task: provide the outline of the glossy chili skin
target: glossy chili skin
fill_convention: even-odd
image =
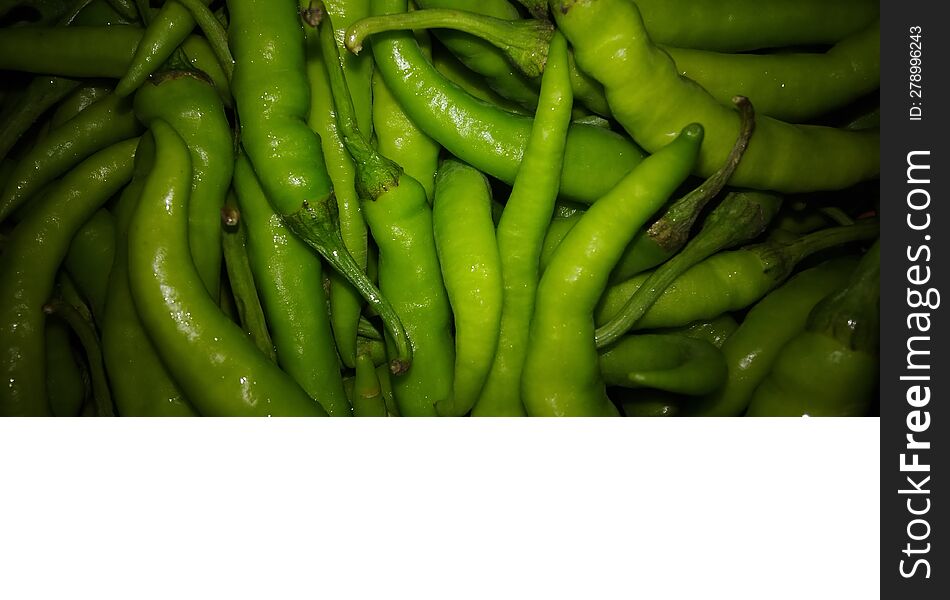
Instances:
[[[725,382],[728,372],[723,354],[711,343],[705,340],[676,334],[641,334],[624,337],[599,353],[599,366],[605,385],[638,388],[648,388],[694,396],[706,394],[717,389]]]
[[[787,279],[796,265],[805,257],[822,249],[874,238],[879,230],[876,220],[866,220],[850,227],[837,227],[817,232],[789,243],[770,242],[718,253],[692,267],[675,280],[637,323],[636,329],[682,326],[697,320],[712,318],[726,312],[748,307]],[[598,325],[604,324],[615,315],[651,274],[644,273],[612,287],[604,293],[595,313],[595,319]]]
[[[866,416],[874,397],[874,390],[878,384],[879,302],[880,256],[879,245],[875,244],[858,265],[846,287],[819,302],[810,312],[806,328],[782,347],[768,375],[755,390],[746,416]]]
[[[136,151],[134,179],[123,191],[113,211],[115,216],[116,252],[110,276],[101,328],[101,339],[104,364],[109,379],[113,401],[120,416],[162,416],[177,417],[198,416],[197,412],[171,377],[144,329],[132,297],[129,278],[129,254],[128,231],[132,217],[139,203],[142,187],[154,160],[154,145],[150,136],[144,136]]]
[[[111,92],[111,88],[107,86],[105,81],[94,81],[83,84],[59,103],[50,119],[50,128],[54,129],[70,120],[88,107],[93,105]]]
[[[515,179],[532,127],[532,119],[500,110],[475,99],[449,82],[426,61],[410,32],[394,32],[374,36],[371,41],[377,69],[409,117],[426,133],[457,157],[483,172],[511,184]],[[570,129],[566,145],[560,189],[563,198],[591,203],[606,192],[642,159],[643,152],[624,137],[605,129],[589,125],[574,125]],[[406,11],[405,0],[381,0],[374,4],[374,15]],[[445,106],[453,106],[453,111],[445,111]]]
[[[501,95],[532,111],[537,107],[538,93],[536,88],[505,56],[502,52],[485,40],[470,35],[465,32],[445,29],[434,32],[438,39],[469,68],[483,76],[489,87]],[[421,0],[417,4],[421,9],[442,8],[464,10],[506,20],[518,19],[520,15],[514,6],[505,1],[487,2],[476,0]]]
[[[91,217],[93,213],[131,178],[133,156],[137,140],[128,140],[98,152],[81,163],[56,184],[30,212],[11,234],[0,258],[0,351],[8,359],[3,361],[2,374],[5,384],[0,389],[0,414],[11,416],[48,415],[50,411],[45,392],[45,316],[43,306],[52,294],[56,272],[66,254],[73,234]]]
[[[502,310],[503,285],[501,260],[491,215],[491,189],[485,176],[469,166],[454,160],[445,160],[438,171],[433,207],[433,222],[435,242],[442,273],[454,317],[456,357],[452,399],[435,406],[441,415],[462,416],[470,411],[478,398],[492,365],[497,347]]]
[[[151,20],[135,50],[128,68],[116,86],[115,93],[121,97],[130,95],[138,89],[153,72],[157,71],[194,29],[195,21],[188,9],[176,2],[166,2]],[[210,4],[211,0],[200,0],[206,4]]]
[[[545,72],[538,110],[519,173],[498,224],[497,235],[502,270],[503,300],[497,350],[487,380],[473,412],[474,416],[520,416],[525,415],[520,384],[525,353],[528,346],[529,327],[535,306],[539,275],[539,264],[544,234],[552,217],[561,182],[558,178],[570,123],[572,92],[567,72],[566,40],[557,34],[552,40],[548,67]]]
[[[359,267],[365,271],[368,245],[367,228],[361,212],[359,199],[355,185],[356,170],[337,129],[334,108],[327,71],[323,58],[316,28],[309,26],[305,17],[307,74],[310,87],[310,107],[308,124],[320,137],[326,167],[332,182],[338,213],[339,229],[344,245]],[[349,368],[356,367],[357,346],[357,325],[364,303],[358,291],[339,273],[331,270],[329,296],[331,320],[334,336],[343,364]],[[344,71],[356,111],[356,118],[362,130],[372,131],[372,57],[367,53],[361,56],[348,56],[344,58]],[[333,24],[338,31],[353,20],[369,14],[368,2],[362,0],[357,2],[335,2],[325,6],[333,15]],[[299,0],[301,10],[311,10],[311,0]]]
[[[671,58],[650,40],[636,5],[624,0],[561,0],[551,7],[559,28],[572,43],[579,66],[604,85],[613,115],[645,150],[655,150],[667,142],[686,122],[702,122],[706,135],[697,172],[706,177],[724,162],[740,125],[739,115],[722,104],[695,83],[680,77]],[[758,119],[755,138],[731,180],[731,185],[783,192],[798,192],[841,189],[877,176],[879,169],[879,133],[875,131],[852,131],[816,126],[800,126],[765,117]]]
[[[220,311],[215,300],[208,295],[190,258],[187,225],[187,205],[191,189],[191,160],[188,148],[171,126],[156,118],[149,127],[155,141],[155,160],[143,187],[140,201],[129,228],[129,276],[133,298],[144,326],[169,371],[200,412],[207,416],[323,416],[327,413],[286,374],[265,358],[239,327]]]
[[[738,416],[744,413],[756,387],[766,376],[782,346],[804,329],[808,314],[817,302],[840,287],[854,267],[854,261],[838,259],[801,272],[767,295],[749,311],[739,328],[722,347],[729,373],[726,384],[714,393],[690,403],[684,407],[687,414],[698,416]]]
[[[349,416],[352,411],[343,391],[339,363],[334,345],[323,282],[321,260],[307,246],[293,235],[270,205],[247,159],[243,156],[238,158],[234,171],[234,187],[237,193],[242,219],[247,231],[247,252],[280,366],[309,394],[318,401],[331,416]]]
[[[686,48],[695,48],[731,52],[773,47],[824,44],[833,44],[874,21],[879,11],[879,4],[873,0],[837,0],[833,3],[822,0],[771,0],[767,3],[755,0],[638,0],[637,4],[651,38],[657,43]]]
[[[737,94],[749,97],[759,113],[793,123],[808,122],[823,114],[842,107],[876,90],[880,83],[880,25],[876,22],[846,38],[824,53],[736,54],[722,54],[699,50],[666,48],[676,65],[678,72],[698,83],[720,102],[726,105]]]
[[[607,396],[593,339],[594,326],[593,311],[606,286],[609,272],[632,236],[667,199],[693,168],[703,136],[703,126],[692,124],[667,146],[644,161],[607,195],[597,201],[563,241],[540,279],[521,381],[522,397],[529,416],[607,416],[619,414]]]
[[[79,86],[79,81],[60,77],[38,76],[31,81],[23,95],[17,98],[14,104],[0,113],[0,160],[5,159],[10,151],[20,138],[36,121],[47,110],[69,94]]]
[[[0,195],[0,220],[4,220],[15,210],[35,194],[41,188],[70,169],[83,159],[103,148],[137,135],[141,130],[141,126],[136,120],[130,103],[114,95],[108,95],[66,123],[52,130],[20,160],[14,173]]]
[[[147,127],[154,119],[161,119],[171,125],[187,144],[192,160],[192,188],[188,210],[188,224],[189,246],[193,260],[204,285],[213,299],[219,295],[222,254],[220,216],[231,181],[234,159],[232,133],[222,102],[209,81],[197,71],[166,71],[150,78],[139,89],[134,98],[135,115]]]

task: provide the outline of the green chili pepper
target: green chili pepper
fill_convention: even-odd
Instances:
[[[521,416],[525,414],[519,385],[528,341],[529,326],[536,299],[540,254],[543,241],[542,235],[551,219],[560,184],[559,178],[570,121],[572,92],[567,74],[566,39],[556,34],[552,39],[551,60],[543,82],[538,111],[518,175],[499,222],[497,234],[503,285],[503,299],[498,346],[487,381],[473,412],[474,416]]]
[[[472,36],[465,32],[446,29],[435,31],[437,38],[467,67],[483,76],[489,88],[522,107],[530,110],[532,115],[537,105],[538,97],[537,86],[533,85],[505,56],[488,41]],[[475,12],[491,17],[508,20],[519,18],[518,10],[506,0],[487,2],[479,0],[420,0],[416,4],[423,9],[457,9]],[[377,15],[398,12],[405,12],[405,8],[398,10],[375,11]]]
[[[454,316],[456,357],[453,393],[451,399],[435,406],[441,416],[464,416],[475,405],[492,365],[497,349],[503,297],[502,265],[491,215],[491,189],[484,175],[464,164],[453,160],[446,160],[439,170],[433,207],[434,238],[443,276]]]
[[[55,298],[43,305],[42,310],[46,315],[55,316],[66,322],[80,341],[85,351],[90,374],[93,398],[96,409],[96,415],[102,417],[115,416],[111,395],[103,364],[101,346],[94,326],[91,319],[81,313],[76,307],[62,299]]]
[[[750,416],[862,416],[868,413],[878,381],[878,372],[880,249],[876,242],[862,259],[845,288],[819,302],[809,314],[807,328],[782,347],[768,375],[756,389],[746,414]]]
[[[69,121],[87,108],[95,104],[111,92],[111,88],[103,82],[94,80],[88,83],[81,84],[76,90],[66,97],[58,104],[50,119],[50,129],[53,130]]]
[[[662,332],[669,333],[674,333],[688,337],[704,340],[721,349],[727,340],[735,333],[739,326],[735,319],[730,314],[723,314],[711,320],[700,320],[682,327],[665,330]]]
[[[854,267],[854,262],[849,260],[834,260],[801,272],[767,295],[750,310],[738,329],[722,346],[729,372],[725,386],[706,397],[693,401],[685,407],[687,414],[699,416],[739,416],[744,412],[757,385],[764,379],[782,346],[805,327],[807,315],[818,301],[840,287]]]
[[[192,188],[188,210],[188,226],[189,246],[194,263],[209,294],[216,299],[219,294],[221,267],[221,236],[220,215],[230,184],[234,161],[232,134],[223,105],[208,80],[196,71],[166,71],[152,77],[138,89],[134,101],[135,114],[147,127],[154,119],[161,119],[170,124],[185,141],[192,156]]]
[[[115,254],[115,225],[113,215],[104,209],[100,209],[77,231],[72,240],[64,260],[64,266],[84,299],[87,301],[97,322],[102,321],[110,274]]]
[[[874,238],[878,235],[879,225],[876,219],[865,219],[851,226],[831,228],[811,234],[787,243],[771,241],[732,251],[720,252],[693,266],[674,281],[637,323],[636,329],[680,326],[701,319],[714,317],[725,312],[747,307],[787,279],[797,264],[806,257],[821,250],[845,244]],[[604,295],[595,314],[596,324],[602,325],[614,317],[651,274],[645,273],[610,288]]]
[[[736,54],[718,54],[700,50],[665,48],[673,59],[679,73],[697,82],[715,98],[725,105],[736,93],[749,97],[761,114],[796,123],[806,122],[833,110],[843,107],[878,88],[880,83],[880,25],[876,23],[838,43],[826,53]]]
[[[650,41],[636,5],[622,0],[560,0],[551,7],[559,28],[572,43],[579,66],[604,85],[613,115],[635,139],[648,150],[660,148],[683,124],[694,121],[703,123],[707,132],[698,169],[699,174],[709,175],[723,163],[739,128],[739,116],[721,104],[699,86],[679,76],[671,57]],[[785,192],[797,192],[840,189],[877,176],[879,169],[879,133],[871,131],[852,131],[816,126],[795,126],[766,117],[758,120],[756,142],[750,146],[731,181],[733,185]]]
[[[367,253],[367,228],[360,209],[359,200],[355,187],[355,167],[337,131],[329,81],[314,23],[323,17],[319,7],[312,6],[311,0],[301,0],[300,5],[306,26],[307,69],[311,102],[308,124],[320,137],[327,170],[332,182],[337,207],[340,233],[345,247],[362,271],[366,271]],[[335,271],[331,271],[329,295],[331,323],[338,351],[345,367],[354,368],[357,354],[357,326],[364,303],[360,294],[344,277]],[[353,91],[358,123],[367,131],[372,131],[372,96],[371,81],[372,62],[369,56],[349,56],[344,63],[344,72]],[[341,20],[347,21],[369,13],[367,2],[337,3],[334,7]]]
[[[431,8],[401,14],[383,15],[362,19],[346,30],[346,48],[355,53],[359,53],[365,38],[381,32],[414,29],[445,28],[464,31],[487,41],[504,52],[507,59],[528,77],[539,77],[543,71],[547,58],[547,51],[553,31],[553,25],[546,21],[517,19],[507,20],[456,9]]]
[[[695,396],[706,394],[718,389],[726,380],[728,371],[722,352],[708,341],[675,334],[645,334],[625,336],[599,354],[599,369],[606,385],[637,388],[644,387]]]
[[[703,183],[669,205],[660,217],[654,221],[650,227],[637,233],[626,249],[611,274],[611,283],[622,281],[665,262],[678,253],[686,244],[695,221],[706,206],[725,186],[740,163],[753,134],[755,125],[754,110],[749,100],[741,95],[731,99],[739,110],[741,121],[739,134],[725,163]],[[577,215],[558,221],[549,231],[545,239],[546,252],[542,259],[543,268],[556,248],[581,216]]]
[[[71,77],[115,77],[124,72],[129,62],[130,50],[136,47],[143,34],[140,27],[117,25],[107,27],[99,26],[0,28],[0,69],[6,69]]]
[[[451,52],[438,48],[432,54],[432,63],[436,70],[448,80],[461,88],[470,95],[478,99],[498,107],[508,112],[519,114],[528,114],[525,108],[499,94],[489,87],[481,75],[473,71],[460,62]]]
[[[155,145],[155,161],[143,187],[140,202],[129,228],[129,275],[132,293],[143,324],[169,371],[203,415],[266,416],[298,415],[321,416],[327,413],[287,375],[265,358],[238,326],[224,315],[204,289],[189,253],[187,205],[191,189],[191,162],[189,149],[172,127],[158,118],[150,126]]]
[[[606,395],[594,341],[594,309],[606,286],[609,273],[633,235],[685,179],[694,165],[703,137],[703,127],[693,123],[668,145],[648,158],[588,210],[559,247],[539,283],[521,381],[521,392],[528,414],[534,416],[601,416],[619,414]]]
[[[38,76],[33,79],[27,89],[14,105],[0,113],[0,160],[5,159],[10,151],[22,136],[36,121],[47,110],[69,94],[79,86],[79,81],[58,77]],[[4,30],[0,28],[0,57],[2,57],[3,35]],[[11,45],[11,52],[16,47]]]
[[[615,393],[618,389],[621,393],[619,397],[624,417],[670,417],[679,416],[680,412],[681,395],[658,390],[646,389],[629,390],[622,388],[613,388]]]
[[[379,249],[379,287],[392,302],[411,342],[414,362],[405,374],[394,381],[393,389],[400,413],[407,416],[436,416],[436,404],[451,398],[454,360],[454,345],[450,330],[451,310],[442,279],[433,235],[432,215],[422,186],[395,164],[375,151],[359,132],[331,28],[325,25],[320,27],[320,39],[331,82],[338,124],[343,140],[357,167],[357,184],[365,217]]]
[[[98,152],[78,165],[56,184],[29,213],[10,235],[0,259],[0,351],[8,359],[2,364],[4,385],[0,387],[0,415],[48,415],[50,411],[45,391],[44,325],[45,319],[42,307],[52,294],[56,272],[66,254],[72,236],[105,201],[118,191],[131,176],[133,153],[138,140],[128,140]]]
[[[304,35],[295,4],[289,1],[277,6],[264,0],[232,0],[228,3],[231,13],[230,39],[236,63],[233,81],[233,89],[241,120],[243,145],[270,203],[292,231],[323,256],[326,261],[349,281],[381,316],[397,350],[392,368],[397,372],[404,370],[411,360],[411,350],[403,328],[394,309],[372,284],[344,246],[336,220],[331,184],[324,162],[319,137],[304,122],[309,110],[309,86],[306,79]]]
[[[207,6],[210,2],[203,0],[173,0],[187,9],[193,19],[198,25],[207,39],[209,44],[225,74],[226,78],[230,80],[233,74],[234,62],[228,46],[227,34],[224,28]]]
[[[197,413],[168,373],[143,327],[131,294],[129,278],[129,254],[128,231],[131,220],[139,201],[141,191],[153,161],[154,149],[150,136],[144,136],[139,144],[135,157],[135,175],[132,182],[124,189],[114,209],[116,237],[116,253],[111,271],[101,330],[104,362],[118,414],[122,416],[196,416]]]
[[[103,148],[137,135],[141,130],[129,103],[114,95],[109,95],[78,115],[67,123],[53,130],[21,159],[14,174],[4,188],[0,200],[0,221],[5,219],[44,186],[70,169],[83,159]]]
[[[723,51],[741,51],[772,47],[824,44],[832,44],[861,29],[878,17],[879,3],[873,0],[769,0],[768,4],[757,0],[636,0],[651,38],[657,43],[681,47]]]
[[[426,61],[410,33],[394,32],[374,36],[371,41],[377,69],[408,116],[426,133],[457,157],[481,171],[511,184],[515,180],[532,127],[531,118],[505,112],[478,101],[451,84]],[[625,138],[603,128],[587,125],[573,125],[570,130],[566,144],[560,188],[560,197],[590,203],[604,194],[642,159],[643,153]],[[405,12],[406,0],[380,0],[374,3],[374,14]]]
[[[341,378],[328,315],[320,259],[309,248],[292,234],[270,205],[248,161],[242,155],[236,163],[234,170],[234,186],[237,193],[243,222],[247,230],[247,252],[277,354],[278,364],[333,416],[348,416],[351,410],[341,385]]]
[[[45,361],[46,387],[52,416],[68,417],[77,416],[81,411],[85,396],[85,386],[80,368],[73,350],[70,329],[61,319],[49,319],[45,327]]]
[[[261,352],[273,362],[277,362],[276,350],[269,332],[255,282],[247,247],[247,228],[242,218],[233,193],[229,193],[221,213],[223,231],[222,236],[222,248],[228,281],[239,323]]]
[[[722,250],[756,238],[763,232],[780,207],[782,199],[775,195],[753,192],[735,193],[729,194],[708,216],[699,234],[688,243],[684,249],[651,273],[623,307],[605,324],[598,327],[595,335],[598,348],[607,346],[635,326],[674,281],[693,266]]]
[[[165,61],[169,59],[182,42],[186,39],[195,27],[195,21],[190,11],[180,3],[173,1],[165,2],[157,14],[152,18],[137,45],[127,70],[116,85],[115,94],[121,97],[128,96],[137,90],[151,74],[158,70]],[[200,0],[205,4],[210,4],[210,0]]]
[[[441,146],[420,130],[406,114],[393,96],[382,77],[378,73],[373,76],[373,117],[376,128],[377,150],[385,157],[395,162],[403,168],[405,173],[417,180],[424,188],[428,200],[431,204],[434,196],[435,178]]]

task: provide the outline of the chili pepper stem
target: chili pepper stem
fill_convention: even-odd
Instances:
[[[505,20],[460,10],[432,8],[405,13],[364,18],[350,26],[346,33],[345,45],[353,54],[358,54],[366,37],[381,32],[410,29],[446,28],[461,30],[484,39],[504,52],[512,62],[528,77],[539,77],[543,71],[547,60],[547,52],[554,29],[550,22],[542,20]]]

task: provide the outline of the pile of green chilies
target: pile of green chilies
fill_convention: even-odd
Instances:
[[[875,414],[879,341],[878,132],[879,42],[878,3],[867,0],[563,0],[510,2],[503,0],[205,0],[0,0],[0,416],[857,416]]]

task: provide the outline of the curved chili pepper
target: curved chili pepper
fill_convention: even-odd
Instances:
[[[782,199],[774,195],[754,192],[734,193],[729,194],[710,214],[704,222],[702,230],[687,244],[685,248],[651,273],[623,307],[606,323],[597,328],[595,335],[597,347],[607,346],[634,327],[673,282],[692,267],[719,251],[750,241],[762,233],[781,206]]]
[[[703,137],[703,126],[691,124],[667,146],[646,159],[607,195],[599,199],[584,215],[558,249],[539,283],[521,381],[522,398],[529,416],[604,416],[619,414],[607,397],[593,340],[594,326],[593,311],[606,286],[609,273],[631,237],[666,200],[693,168]]]
[[[326,61],[335,103],[338,124],[343,140],[354,159],[357,169],[357,182],[365,217],[379,249],[379,287],[392,302],[411,342],[414,361],[407,371],[393,382],[393,391],[401,414],[408,416],[436,416],[436,404],[451,398],[454,363],[454,345],[450,331],[451,309],[443,283],[433,234],[432,213],[421,185],[402,171],[400,167],[376,152],[360,134],[338,56],[338,49],[330,27],[323,24],[320,29],[321,46]]]
[[[473,97],[498,107],[508,112],[527,115],[527,110],[522,106],[497,93],[487,85],[483,77],[470,69],[462,63],[449,51],[438,48],[432,54],[432,63],[436,70],[448,80],[461,88]]]
[[[797,264],[806,257],[820,250],[858,241],[872,239],[878,235],[879,225],[877,219],[865,219],[850,226],[832,228],[816,232],[790,242],[771,241],[731,251],[720,252],[693,266],[674,281],[637,323],[636,328],[641,329],[678,326],[749,306],[788,278]],[[610,288],[603,296],[595,314],[596,323],[601,326],[615,316],[651,274],[645,273]]]
[[[55,129],[68,121],[109,94],[113,90],[103,82],[94,80],[87,83],[81,84],[76,90],[59,102],[50,119],[50,130]]]
[[[394,32],[374,36],[371,40],[376,67],[408,116],[426,133],[457,157],[481,171],[511,184],[515,180],[532,127],[532,119],[493,108],[478,101],[451,84],[426,61],[410,33]],[[566,143],[560,189],[562,198],[590,203],[605,193],[643,158],[643,153],[627,139],[603,128],[587,125],[572,125]],[[374,3],[374,15],[406,11],[406,0],[380,0]]]
[[[135,49],[127,70],[116,85],[115,94],[121,97],[128,96],[137,90],[153,72],[157,71],[189,35],[195,26],[195,21],[189,9],[176,2],[170,1],[164,3],[159,11],[150,21]],[[211,0],[200,0],[205,4],[210,4]]]
[[[110,274],[116,252],[115,243],[116,239],[114,218],[111,213],[104,209],[100,209],[77,231],[72,240],[64,260],[63,265],[82,296],[89,305],[97,322],[102,321]]]
[[[97,102],[65,124],[51,131],[19,161],[15,172],[0,194],[0,220],[4,220],[41,188],[70,169],[83,159],[103,148],[137,135],[142,129],[135,117],[130,103],[114,95],[110,95]]]
[[[772,47],[824,44],[832,44],[868,25],[878,16],[879,3],[873,0],[770,0],[766,6],[757,0],[637,0],[647,31],[656,43],[680,47],[724,51],[741,51]]]
[[[133,297],[143,324],[169,371],[201,413],[205,415],[264,416],[300,415],[325,416],[326,412],[287,375],[265,358],[239,327],[226,317],[205,290],[190,257],[187,227],[187,204],[191,189],[191,162],[189,149],[171,126],[156,118],[150,126],[155,146],[155,161],[142,189],[141,200],[129,227],[129,276]]]
[[[825,53],[735,54],[719,54],[701,50],[665,48],[673,59],[679,73],[697,82],[715,98],[725,105],[736,93],[749,97],[761,114],[796,123],[807,122],[830,111],[843,107],[878,88],[880,84],[880,24],[876,23],[844,39]]]
[[[116,252],[111,271],[101,330],[104,363],[118,414],[122,416],[158,416],[181,417],[194,416],[198,414],[169,374],[143,327],[132,297],[129,279],[129,253],[128,234],[129,224],[138,205],[143,184],[154,159],[154,145],[149,136],[144,136],[136,150],[134,179],[123,191],[114,209],[116,237]]]
[[[4,385],[0,387],[0,415],[46,415],[50,413],[45,391],[44,325],[45,317],[42,307],[52,294],[56,272],[66,253],[73,234],[91,217],[93,213],[128,181],[132,172],[132,159],[137,140],[127,140],[96,153],[75,167],[34,207],[9,236],[0,260],[0,354],[8,358],[1,366]]]
[[[503,285],[503,301],[497,351],[481,395],[473,411],[474,416],[520,416],[525,414],[521,394],[520,383],[530,324],[537,294],[539,261],[544,232],[551,219],[560,184],[559,178],[570,121],[572,91],[567,73],[567,45],[563,36],[555,35],[552,42],[550,63],[544,78],[538,112],[517,178],[498,225],[497,234]]]
[[[220,284],[222,255],[220,215],[230,184],[234,162],[232,134],[222,103],[209,81],[196,71],[167,71],[152,77],[140,87],[134,98],[135,115],[147,126],[154,120],[161,119],[172,126],[185,141],[192,156],[192,188],[188,210],[188,226],[189,246],[194,263],[211,298],[218,298]]]
[[[243,145],[270,203],[292,231],[318,252],[332,267],[343,275],[381,316],[397,350],[393,365],[395,372],[403,371],[411,360],[411,350],[402,325],[390,303],[372,284],[344,246],[336,220],[330,179],[325,166],[319,138],[305,122],[309,109],[309,86],[306,79],[304,35],[295,4],[290,2],[276,6],[265,0],[229,0],[231,19],[229,35],[236,63],[233,81],[233,90],[240,115]]]
[[[0,113],[0,160],[5,159],[9,152],[21,137],[36,121],[47,110],[69,94],[81,84],[77,80],[58,77],[37,76],[33,79],[22,96],[14,105]]]
[[[438,171],[433,209],[434,238],[443,277],[454,316],[456,359],[452,398],[435,406],[440,415],[463,416],[471,410],[479,396],[491,368],[498,344],[503,299],[502,265],[491,215],[491,189],[484,175],[464,164],[453,160],[445,160]]]
[[[725,386],[709,395],[685,405],[685,413],[697,416],[737,416],[743,414],[757,385],[765,378],[782,346],[790,339],[804,329],[808,314],[817,302],[840,287],[854,267],[854,260],[834,260],[801,272],[767,295],[749,311],[739,328],[722,347],[729,373]]]
[[[880,255],[879,243],[875,243],[862,259],[845,288],[819,302],[810,312],[806,329],[782,347],[768,375],[756,389],[746,416],[862,416],[868,413],[878,383],[879,301]]]
[[[724,106],[700,87],[679,75],[671,58],[650,40],[636,5],[624,0],[560,0],[551,7],[559,28],[572,43],[579,66],[604,85],[613,115],[636,140],[648,150],[659,148],[686,122],[702,122],[707,132],[697,173],[708,175],[724,162],[740,125],[738,115]],[[877,176],[879,169],[879,133],[872,131],[852,131],[816,126],[796,126],[765,117],[757,122],[756,142],[750,146],[732,179],[733,185],[783,192],[797,192],[840,189]]]
[[[339,364],[334,346],[323,283],[321,260],[307,246],[293,235],[272,208],[246,158],[241,156],[234,166],[234,183],[244,224],[247,230],[247,251],[276,351],[279,365],[332,416],[350,416],[351,409],[342,388]]]
[[[599,369],[606,385],[636,388],[644,387],[694,396],[706,394],[718,389],[726,380],[728,372],[723,354],[711,342],[676,334],[643,334],[625,336],[599,354]]]

